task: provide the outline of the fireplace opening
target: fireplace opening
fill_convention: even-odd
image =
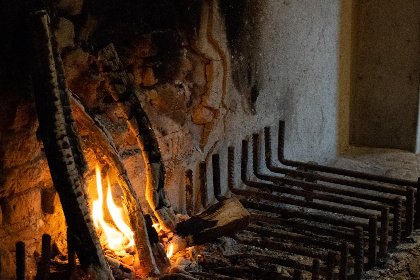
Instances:
[[[381,152],[385,168],[376,162],[360,166],[350,159],[341,169],[332,161],[337,155],[337,88],[339,3],[300,1],[225,1],[209,0],[99,1],[93,0],[7,1],[0,5],[0,34],[5,43],[0,45],[0,229],[0,279],[121,279],[186,280],[229,279],[356,279],[381,274],[378,270],[411,242],[413,251],[418,253],[416,231],[420,226],[419,193],[415,163],[402,171],[397,168],[385,171],[390,161],[405,164],[406,154]],[[411,269],[405,273],[417,274],[416,260],[398,256],[399,263]],[[413,155],[408,161],[418,162]]]

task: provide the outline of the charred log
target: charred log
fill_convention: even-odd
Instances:
[[[66,121],[73,118],[70,110],[64,108],[66,105],[60,90],[59,78],[57,74],[57,63],[53,49],[53,35],[50,29],[50,20],[46,11],[40,10],[29,15],[28,24],[31,31],[33,50],[33,58],[32,69],[34,85],[34,92],[39,122],[39,133],[43,143],[51,174],[54,185],[59,195],[66,219],[67,225],[74,235],[75,239],[74,245],[83,268],[98,279],[114,279],[106,262],[93,224],[84,189],[83,169],[78,165],[83,163],[80,156],[74,156],[78,147],[72,147],[77,140],[77,133],[70,128]]]
[[[124,70],[113,44],[110,44],[99,52],[99,56],[103,73],[107,82],[108,88],[113,98],[123,110],[131,131],[136,137],[144,158],[146,165],[146,175],[147,179],[146,188],[146,198],[163,227],[172,231],[175,227],[175,216],[168,198],[164,187],[165,171],[158,143],[150,122],[139,101],[135,93],[133,77]]]

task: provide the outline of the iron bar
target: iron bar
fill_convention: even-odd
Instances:
[[[269,271],[259,268],[252,266],[254,267],[234,266],[225,266],[227,267],[222,267],[216,268],[213,270],[217,273],[218,273],[231,276],[235,276],[235,277],[239,275],[242,277],[247,277],[248,280],[250,275],[251,275],[255,277],[259,277],[259,279],[265,279],[292,280],[292,277],[288,276],[284,276],[281,274],[273,271]],[[214,277],[211,279],[215,279]]]
[[[288,209],[276,206],[260,203],[252,202],[245,199],[240,199],[241,203],[247,208],[268,212],[284,215],[288,217],[292,217],[309,220],[311,221],[315,221],[319,223],[329,224],[339,226],[352,228],[356,226],[360,226],[367,230],[368,226],[366,223],[333,217],[321,214],[309,213],[296,210]]]
[[[236,241],[242,244],[261,248],[273,250],[277,250],[294,254],[299,255],[305,256],[313,258],[318,258],[325,261],[328,261],[328,255],[318,250],[314,250],[310,248],[300,246],[295,244],[289,243],[284,243],[259,239],[248,239],[236,237]]]
[[[387,208],[382,211],[381,216],[380,238],[379,245],[379,258],[385,258],[388,250],[389,230],[389,208]]]
[[[382,197],[375,195],[366,193],[362,193],[350,190],[344,189],[340,189],[330,186],[298,180],[283,177],[277,179],[282,183],[303,188],[304,189],[314,190],[322,192],[330,193],[362,199],[368,200],[375,201],[392,205],[392,204],[396,196],[390,197]],[[241,178],[244,183],[250,187],[265,188],[273,190],[277,188],[277,191],[286,191],[285,187],[277,185],[251,181],[247,180],[248,158],[248,141],[244,140],[242,142],[241,171]]]
[[[405,196],[406,192],[405,188],[399,188],[381,185],[379,184],[362,182],[353,180],[335,177],[330,177],[323,175],[306,171],[302,171],[307,169],[307,166],[298,166],[304,169],[297,170],[286,168],[277,167],[272,164],[271,141],[271,136],[270,127],[264,127],[265,145],[265,161],[267,168],[271,171],[276,173],[287,174],[293,176],[306,178],[307,180],[314,181],[322,181],[342,185],[349,186],[362,189],[375,191],[397,195],[401,195]],[[253,141],[258,141],[259,135],[254,133]],[[253,146],[254,150],[258,148],[258,142]],[[259,166],[255,163],[255,167]]]
[[[342,280],[347,280],[348,263],[349,253],[349,244],[346,242],[342,242],[342,246],[340,254],[340,266],[339,279]]]
[[[414,188],[412,187],[408,187],[407,190],[406,209],[406,223],[405,236],[409,236],[412,233],[414,224]]]
[[[293,233],[283,230],[278,230],[268,229],[264,227],[253,225],[255,224],[250,224],[246,230],[251,232],[256,233],[262,236],[269,236],[274,238],[278,238],[282,240],[288,240],[306,245],[310,245],[337,251],[340,251],[341,247],[338,243],[332,243],[320,238],[315,238],[312,236],[308,236],[300,234]]]
[[[400,197],[396,199],[394,207],[393,225],[393,229],[392,246],[394,248],[399,245],[401,240],[402,226],[402,198]]]
[[[376,181],[391,184],[407,186],[417,187],[417,182],[409,180],[399,179],[388,177],[378,175],[355,171],[338,168],[327,166],[314,164],[288,160],[284,158],[284,131],[285,125],[284,121],[280,120],[279,122],[278,145],[278,159],[283,165],[297,167],[304,167],[313,170],[327,173],[331,173],[339,175],[353,177],[368,180]]]
[[[416,197],[415,202],[416,200],[415,207],[415,214],[414,229],[420,229],[420,179],[419,177],[417,181],[416,192]]]
[[[356,280],[360,280],[362,276],[364,263],[364,245],[363,228],[358,226],[354,228],[354,242],[355,246],[354,263],[354,279]]]
[[[369,241],[368,254],[368,258],[367,269],[369,270],[375,267],[377,262],[377,218],[372,216],[369,220]]]
[[[17,280],[25,280],[25,243],[20,241],[16,243],[16,274]]]
[[[343,231],[336,230],[329,227],[320,227],[319,225],[315,225],[311,223],[307,223],[306,221],[298,221],[290,219],[286,219],[275,217],[271,217],[266,215],[262,215],[256,214],[251,212],[251,220],[257,222],[261,222],[261,221],[279,225],[292,227],[295,231],[300,232],[304,232],[304,231],[319,235],[323,235],[330,236],[341,239],[349,240],[353,240],[354,238],[353,234],[348,233]]]
[[[234,178],[234,172],[235,154],[234,148],[233,146],[229,146],[228,149],[228,172],[227,176],[228,176],[227,180],[228,182],[228,186],[229,190],[230,190],[234,189],[235,185]]]
[[[201,202],[202,206],[206,209],[208,205],[207,202],[208,197],[207,188],[207,182],[206,167],[206,163],[205,161],[201,161],[199,165],[199,180],[200,184]]]
[[[299,269],[295,269],[294,272],[293,276],[293,280],[303,280],[303,275],[301,270]]]
[[[259,166],[260,161],[259,160],[259,152],[258,154],[259,147],[258,149],[259,143],[259,134],[254,133],[253,135],[252,133],[252,148],[253,154],[252,152],[253,157],[252,164],[252,168],[254,172],[256,178],[263,180],[270,181],[274,183],[281,183],[281,178],[279,178],[263,174],[261,174],[257,171],[260,169]]]
[[[334,213],[366,219],[368,219],[372,214],[365,211],[354,209],[337,206],[329,204],[322,204],[322,203],[305,200],[301,200],[294,198],[290,197],[286,197],[270,194],[272,193],[260,192],[251,190],[233,189],[232,192],[239,195],[247,196],[247,197],[251,196],[262,199],[270,201],[302,207],[319,210],[321,211]],[[256,182],[252,187],[257,189],[260,183]]]
[[[292,259],[285,257],[275,257],[267,255],[257,254],[248,253],[244,253],[242,254],[237,254],[227,255],[226,257],[230,259],[237,260],[250,259],[254,261],[266,263],[270,263],[277,264],[282,266],[291,268],[295,268],[310,272],[312,270],[312,266],[310,265],[304,264]]]
[[[192,179],[193,173],[190,169],[185,172],[185,181],[186,201],[186,209],[187,213],[190,217],[194,215],[194,204],[193,177]]]
[[[313,259],[312,270],[311,272],[312,274],[311,280],[319,280],[320,278],[320,260],[318,259]]]
[[[213,154],[212,156],[212,160],[213,180],[213,184],[214,194],[217,200],[220,201],[224,200],[227,198],[222,195],[220,179],[220,162],[219,155],[217,154]]]
[[[329,251],[327,257],[327,263],[326,276],[326,280],[333,280],[334,278],[334,271],[336,263],[336,261],[337,257],[335,252],[331,251]]]
[[[36,280],[45,280],[49,279],[50,275],[50,269],[51,249],[51,236],[47,234],[43,234],[42,238],[42,242],[41,259],[37,267],[37,273],[35,279]]]
[[[324,193],[314,192],[298,189],[294,189],[289,187],[283,186],[275,186],[262,183],[258,183],[264,188],[268,188],[272,191],[275,191],[285,193],[292,195],[299,196],[307,198],[310,196],[311,198],[323,201],[329,202],[356,207],[363,209],[369,209],[377,211],[382,211],[386,206],[383,204],[374,203],[367,201],[360,200],[347,197],[338,196]],[[256,184],[252,184],[252,186],[257,186]]]

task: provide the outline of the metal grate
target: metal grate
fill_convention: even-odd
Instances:
[[[243,236],[239,233],[235,239],[245,246],[251,246],[266,249],[268,254],[238,254],[227,257],[232,260],[249,259],[259,263],[270,263],[294,269],[295,273],[289,279],[302,279],[302,271],[311,274],[311,279],[361,279],[364,270],[372,269],[382,260],[386,258],[388,251],[398,245],[402,238],[408,237],[415,228],[419,228],[420,211],[416,211],[420,205],[415,203],[415,195],[418,199],[418,182],[392,178],[310,163],[288,160],[284,158],[284,122],[280,121],[278,137],[278,162],[273,162],[271,147],[271,127],[264,128],[264,151],[265,164],[271,174],[264,174],[259,170],[262,145],[259,134],[252,134],[252,180],[248,173],[249,154],[248,140],[242,140],[240,177],[246,188],[235,188],[234,177],[239,171],[235,168],[235,147],[228,147],[228,186],[230,191],[237,196],[251,214],[251,225],[245,230],[251,234]],[[219,155],[213,155],[212,160],[215,197],[219,200],[225,199],[221,193]],[[248,279],[260,279],[261,275],[273,275],[273,272],[255,270],[254,276],[250,268],[247,275]],[[219,268],[218,273],[230,275],[239,275],[234,267]],[[312,265],[297,261],[292,257],[297,255],[312,259]],[[274,251],[287,253],[281,257],[269,253]]]

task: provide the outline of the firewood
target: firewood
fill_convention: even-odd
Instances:
[[[234,233],[247,227],[250,221],[250,214],[242,205],[237,198],[233,197],[219,202],[211,206],[199,215],[195,216],[188,220],[177,224],[176,231],[177,236],[174,237],[171,242],[174,246],[174,253],[181,250],[185,249],[186,247],[205,243],[213,241],[217,238],[223,236],[233,235]]]
[[[114,279],[104,257],[98,237],[94,228],[84,189],[85,182],[83,176],[83,168],[79,167],[81,156],[74,155],[77,150],[73,147],[75,139],[73,133],[66,122],[70,117],[66,117],[66,114],[71,114],[71,110],[64,109],[59,87],[56,64],[56,55],[54,54],[52,40],[53,34],[50,29],[49,16],[45,10],[39,10],[29,14],[28,21],[33,49],[32,69],[35,101],[39,120],[39,133],[43,143],[53,182],[61,201],[67,224],[75,238],[75,248],[82,266],[86,270],[97,279]]]
[[[128,177],[126,169],[121,159],[113,142],[112,136],[95,116],[88,113],[80,102],[72,95],[71,104],[75,114],[75,118],[79,126],[83,127],[85,131],[89,131],[87,137],[94,148],[96,153],[102,155],[107,164],[118,172],[117,180],[124,194],[124,203],[125,210],[128,215],[130,223],[130,227],[133,231],[137,250],[141,265],[139,274],[143,277],[148,275],[159,274],[160,269],[163,272],[166,268],[158,268],[154,255],[157,255],[152,248],[147,230],[146,223],[136,194]],[[158,262],[161,263],[167,263],[167,259]]]
[[[124,113],[131,131],[136,137],[146,165],[146,198],[162,226],[168,230],[173,230],[176,224],[175,219],[175,215],[164,187],[165,170],[158,143],[150,122],[139,101],[135,93],[133,76],[127,73],[121,63],[113,44],[109,44],[99,52],[99,57],[106,82],[108,90],[113,98],[118,104]]]

